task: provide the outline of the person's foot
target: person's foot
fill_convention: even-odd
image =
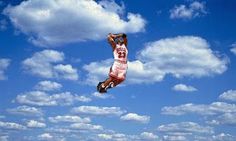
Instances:
[[[97,86],[97,91],[99,91],[101,86],[103,82],[99,82]]]
[[[99,82],[97,86],[97,91],[100,93],[107,93],[107,90],[106,89],[102,87],[102,84],[105,82]]]

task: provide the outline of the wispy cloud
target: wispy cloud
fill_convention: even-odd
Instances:
[[[76,107],[72,109],[72,112],[75,113],[82,114],[95,115],[110,116],[119,116],[124,113],[127,112],[123,110],[122,111],[120,107],[105,107],[89,106],[79,106],[81,107]]]
[[[65,92],[56,94],[49,95],[48,93],[41,91],[31,91],[17,96],[16,99],[17,102],[22,104],[26,104],[40,106],[53,106],[62,105],[60,106],[72,105],[74,102],[79,101],[83,102],[87,102],[91,101],[91,99],[84,96],[74,95],[69,92]]]
[[[215,132],[214,131],[212,127],[206,126],[202,126],[197,123],[193,122],[181,122],[179,123],[173,123],[164,125],[160,125],[157,130],[161,132],[181,132],[179,133],[184,132],[185,133],[192,132],[207,134],[211,134]]]
[[[20,124],[12,122],[4,122],[0,121],[0,128],[1,128],[9,130],[23,130],[28,129],[26,127]]]
[[[199,16],[205,15],[207,14],[206,9],[205,3],[203,2],[194,1],[189,5],[182,5],[184,4],[176,6],[172,9],[170,11],[170,18],[173,19],[191,19],[197,17],[201,17]]]
[[[13,114],[28,116],[41,116],[43,115],[43,111],[39,108],[27,106],[18,106],[18,107],[10,109],[7,109],[7,112]]]
[[[95,92],[91,95],[94,97],[100,99],[110,99],[114,98],[114,96],[110,94],[103,94],[96,92]]]
[[[91,119],[87,117],[85,118],[81,118],[83,117],[78,116],[64,115],[66,116],[62,116],[50,117],[48,118],[50,122],[56,123],[61,122],[71,122],[74,123],[72,122],[79,123],[90,123],[91,121]]]
[[[178,115],[191,114],[208,115],[215,115],[225,113],[231,113],[236,112],[236,105],[234,104],[230,104],[222,102],[214,102],[210,104],[191,104],[193,103],[185,104],[173,107],[164,107],[161,109],[162,113],[162,114],[171,115]]]
[[[0,80],[4,80],[8,78],[7,77],[5,74],[6,69],[7,69],[10,64],[11,59],[10,61],[10,59],[6,59],[0,58]]]
[[[236,55],[236,43],[234,43],[230,46],[232,47],[230,50],[232,53]]]
[[[82,123],[73,123],[75,124],[71,124],[70,127],[74,129],[81,130],[103,130],[103,127],[101,125],[97,125]]]

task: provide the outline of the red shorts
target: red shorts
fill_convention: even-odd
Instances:
[[[115,61],[111,67],[110,70],[109,76],[114,78],[117,79],[121,80],[121,81],[125,80],[126,76],[127,69],[128,67],[127,63],[123,63],[118,61]]]

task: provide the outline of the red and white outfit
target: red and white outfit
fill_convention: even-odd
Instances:
[[[125,45],[126,44],[118,45],[120,44],[116,44],[116,47],[114,51],[113,52],[114,58],[114,62],[111,68],[110,67],[110,71],[109,76],[123,81],[123,79],[124,81],[126,77],[127,67],[128,69],[127,60],[128,51]]]

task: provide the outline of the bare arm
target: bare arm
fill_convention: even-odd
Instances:
[[[115,40],[114,42],[115,36],[113,34],[109,33],[107,38],[109,43],[110,43],[111,46],[114,51],[116,46]]]

